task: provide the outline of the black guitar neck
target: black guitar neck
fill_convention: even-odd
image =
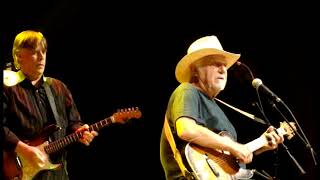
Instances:
[[[83,132],[75,132],[71,134],[66,136],[65,137],[58,140],[52,142],[46,146],[44,148],[47,154],[54,153],[59,151],[64,148],[70,144],[71,144],[78,141],[82,136],[83,134]],[[113,123],[113,117],[111,116],[89,126],[89,131],[95,130],[93,131],[98,131],[103,128]]]

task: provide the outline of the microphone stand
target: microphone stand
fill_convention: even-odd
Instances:
[[[305,145],[310,150],[312,158],[316,166],[317,164],[317,162],[315,156],[316,155],[312,147],[304,133],[298,122],[293,114],[286,104],[282,101],[280,101],[283,105],[288,110],[290,114],[293,118],[296,124],[304,138],[299,134],[298,130],[295,130],[295,128],[293,128],[289,122],[283,114],[276,105],[275,103],[272,103],[272,107],[276,109],[289,125],[295,132],[301,140]],[[288,153],[289,155],[292,159],[299,169],[301,173],[301,174],[305,174],[305,172],[299,164],[291,154],[288,150],[288,149],[283,143],[283,145]]]
[[[301,133],[304,138],[304,140],[299,134],[300,139],[304,142],[306,147],[309,148],[311,155],[313,159],[315,165],[317,165],[316,157],[315,159],[316,154],[311,145],[309,142],[308,138],[305,135],[305,134],[302,129],[297,120],[287,105],[282,101],[281,101],[283,105],[288,111],[294,120]]]
[[[269,127],[271,124],[264,112],[262,103],[260,97],[259,93],[257,88],[256,87],[256,92],[258,97],[259,103],[257,102],[255,103],[258,108],[263,116],[265,120],[266,124],[268,124]],[[276,158],[276,162],[274,163],[275,171],[274,169],[275,174],[273,178],[272,176],[271,179],[278,179],[276,178],[277,176],[278,171],[277,169],[279,165],[278,160],[279,162],[278,149],[277,147],[276,153],[277,157]],[[250,68],[245,64],[239,61],[238,61],[235,63],[239,66],[242,66],[246,68],[250,74],[252,79],[253,80],[254,80],[254,76]],[[269,177],[270,179],[270,176]]]
[[[316,157],[315,159],[316,154],[304,133],[298,122],[288,106],[280,99],[276,99],[276,100],[279,104],[280,101],[281,103],[287,110],[290,114],[301,133],[304,138],[301,137],[301,136],[296,129],[291,126],[291,125],[282,113],[277,107],[273,101],[272,103],[272,107],[274,107],[281,115],[286,121],[289,125],[295,132],[305,145],[310,151],[312,157],[315,165],[317,165]],[[258,89],[257,87],[256,89],[258,97],[259,103],[256,103],[260,111],[264,117],[267,124],[270,125],[270,121],[267,118],[264,112],[259,94]],[[301,174],[305,174],[305,172],[303,169],[292,155],[285,144],[282,143],[283,147],[285,148],[287,152],[290,157],[294,162],[299,169],[301,173]],[[248,66],[243,63],[242,64],[239,60],[235,63],[239,66],[241,66],[241,65],[246,68],[249,72],[253,81],[254,77],[254,76],[251,70]],[[260,107],[259,105],[260,103]]]
[[[314,164],[315,165],[317,165],[318,164],[316,160],[316,153],[313,149],[308,139],[304,133],[297,120],[287,105],[282,101],[281,100],[282,105],[287,109],[294,121],[299,129],[301,133],[304,138],[302,138],[300,134],[299,134],[297,130],[296,132],[301,140],[310,151]],[[274,106],[281,115],[283,118],[284,116],[277,107],[275,104]],[[295,129],[291,127],[293,130]],[[289,120],[284,119],[287,121]],[[289,125],[291,124],[289,123],[288,123]]]

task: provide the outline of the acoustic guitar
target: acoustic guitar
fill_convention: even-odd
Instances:
[[[188,143],[185,148],[184,152],[188,163],[190,167],[194,173],[196,179],[201,180],[222,180],[237,179],[237,176],[241,174],[243,169],[240,168],[238,162],[235,157],[232,156],[229,152],[212,149],[200,146],[192,143]],[[286,135],[289,140],[295,135],[293,129],[295,129],[294,123],[290,123],[290,125],[286,122],[280,122],[280,126],[277,130],[278,134]],[[251,152],[253,152],[259,149],[269,143],[265,136],[260,136],[260,137],[246,144],[246,145]]]

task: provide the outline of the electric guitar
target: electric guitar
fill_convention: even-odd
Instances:
[[[14,152],[4,151],[3,157],[3,168],[5,180],[30,180],[37,175],[40,171],[47,170],[54,170],[60,168],[63,164],[52,164],[49,158],[49,154],[57,152],[64,148],[68,145],[72,143],[77,142],[82,136],[83,132],[75,132],[55,141],[51,142],[47,141],[49,135],[56,131],[60,129],[60,127],[54,125],[50,125],[44,129],[40,136],[36,138],[26,142],[29,145],[34,146],[47,154],[44,166],[40,167],[33,167],[28,164],[24,159],[20,157]],[[127,120],[133,118],[137,119],[141,117],[141,111],[137,108],[128,108],[119,110],[111,116],[89,126],[89,131],[97,131],[113,123],[119,123],[123,124]]]
[[[185,148],[184,152],[188,163],[190,167],[194,173],[196,180],[228,180],[237,179],[238,176],[242,176],[240,170],[241,170],[237,161],[236,158],[232,156],[229,152],[225,151],[216,150],[200,146],[192,143],[188,143]],[[280,122],[280,128],[277,129],[278,134],[286,135],[289,140],[294,136],[294,132],[291,127],[295,129],[294,122],[289,124],[285,122]],[[251,152],[253,152],[259,149],[268,143],[268,142],[265,136],[260,136],[260,137],[246,144],[246,145]]]

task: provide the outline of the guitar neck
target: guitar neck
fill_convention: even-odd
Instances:
[[[65,137],[58,140],[52,142],[46,146],[44,148],[47,154],[54,153],[59,151],[64,148],[68,145],[78,141],[82,136],[83,134],[83,132],[75,132],[71,134],[66,136]],[[98,131],[103,128],[115,122],[113,116],[111,116],[89,126],[89,131],[95,130],[93,131]]]
[[[100,121],[89,126],[89,131],[95,130],[93,131],[98,131],[103,128],[111,124],[117,122],[115,121],[113,116],[106,118]],[[82,135],[82,134],[83,133],[79,134]]]
[[[268,143],[266,139],[266,138],[261,136],[261,137],[258,138],[246,144],[246,145],[250,152],[254,152],[262,147],[267,143]]]
[[[262,147],[267,144],[268,144],[268,142],[265,136],[260,136],[260,137],[246,144],[247,148],[251,151],[249,152],[254,152]],[[279,128],[276,130],[278,134],[285,135],[288,133],[282,128]]]

